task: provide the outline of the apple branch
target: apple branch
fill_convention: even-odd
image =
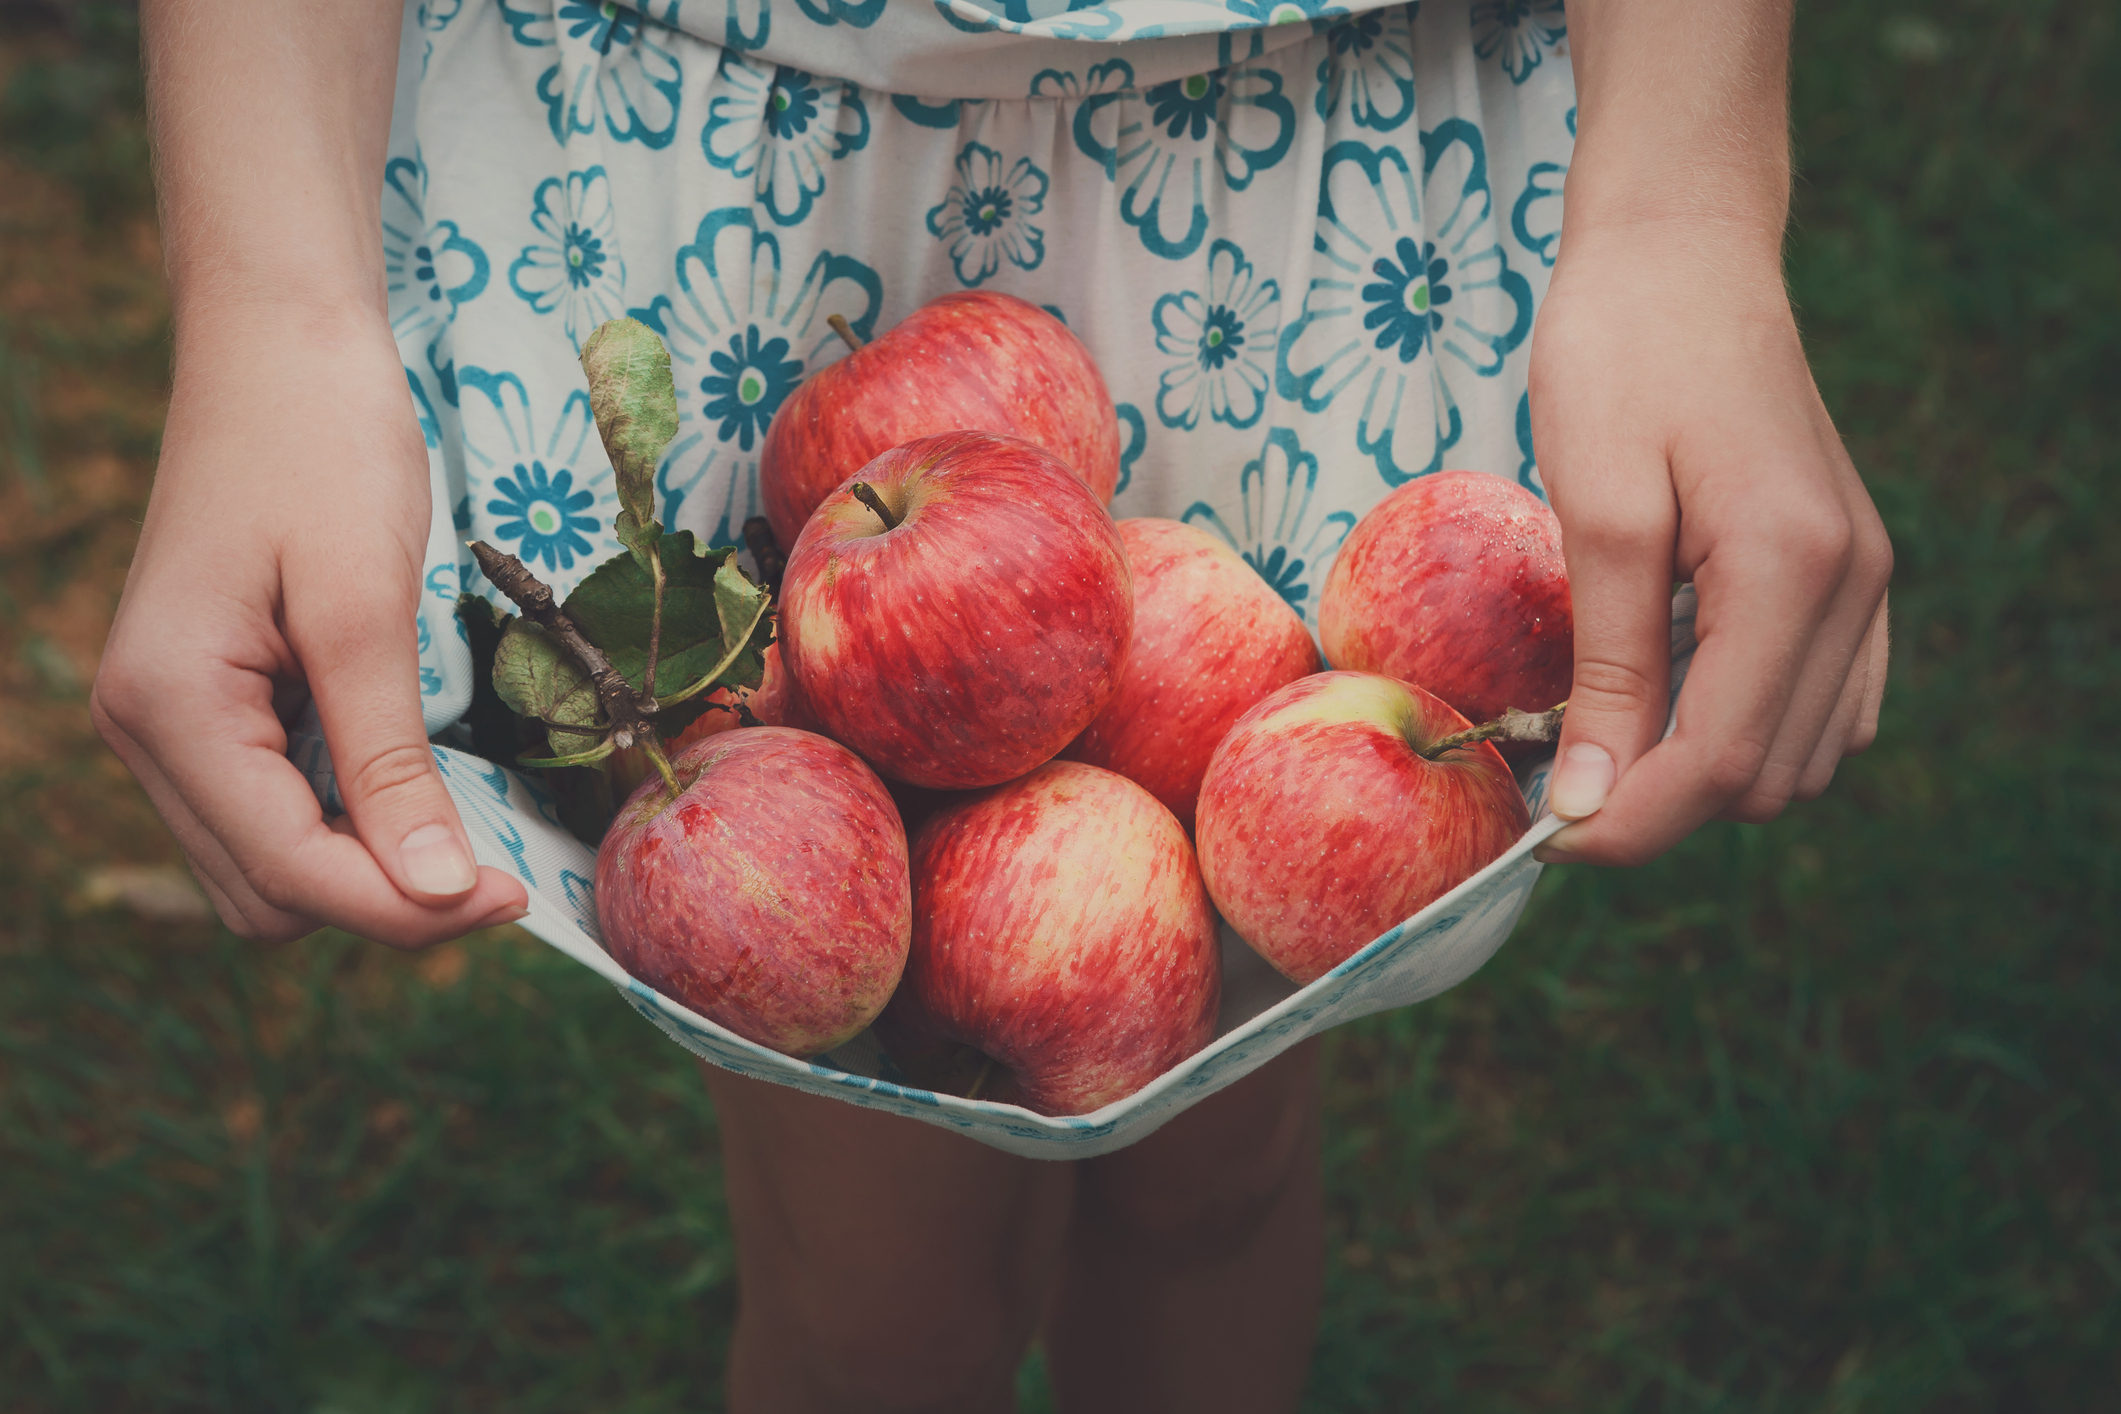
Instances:
[[[642,743],[674,792],[678,788],[653,727],[630,686],[606,656],[556,603],[550,587],[537,578],[518,557],[498,551],[482,540],[469,543],[481,570],[494,584],[578,660],[594,686],[611,733],[610,742],[616,749]]]
[[[875,489],[864,481],[855,481],[847,488],[853,495],[876,514],[882,522],[886,531],[894,529],[900,524],[900,517],[892,513]]]
[[[1529,713],[1507,707],[1502,716],[1490,722],[1441,738],[1427,750],[1420,753],[1427,760],[1437,760],[1446,752],[1490,740],[1521,743],[1552,744],[1558,742],[1567,704],[1566,699],[1546,712]]]
[[[853,330],[843,315],[835,313],[827,316],[827,324],[847,345],[851,351],[860,351],[865,345],[864,341]]]

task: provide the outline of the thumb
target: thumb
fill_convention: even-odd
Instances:
[[[1659,739],[1667,718],[1671,579],[1677,521],[1668,474],[1660,464],[1631,474],[1623,470],[1557,479],[1549,490],[1562,525],[1574,624],[1574,662],[1571,691],[1548,797],[1555,815],[1578,820],[1599,811],[1619,777]]]
[[[478,871],[467,835],[440,775],[424,729],[418,676],[417,607],[412,595],[386,593],[339,601],[328,613],[297,624],[294,603],[289,604],[288,638],[302,662],[328,745],[339,791],[356,834],[391,882],[408,898],[434,907],[458,901],[478,884]]]

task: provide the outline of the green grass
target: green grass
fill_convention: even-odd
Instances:
[[[1796,89],[1803,176],[1790,268],[1824,391],[1895,534],[1897,640],[1882,740],[1821,800],[1768,827],[1713,826],[1661,864],[1625,875],[1551,870],[1519,935],[1477,979],[1432,1004],[1344,1028],[1330,1045],[1330,1298],[1308,1407],[1318,1410],[2096,1411],[2121,1387],[2121,973],[2115,959],[2121,736],[2121,456],[2121,37],[2109,6],[1950,1],[1891,16],[1859,6],[1805,9]],[[147,924],[77,906],[82,872],[102,860],[170,857],[132,792],[93,749],[63,652],[73,595],[107,606],[145,479],[161,325],[128,315],[89,337],[9,307],[0,450],[40,537],[1,563],[9,713],[55,744],[0,771],[0,1408],[378,1411],[715,1408],[734,1290],[710,1115],[689,1062],[576,967],[509,933],[412,961],[327,935],[287,950],[242,946],[205,924]],[[29,165],[100,227],[138,209],[123,111]],[[93,454],[124,466],[109,537],[68,524]],[[23,65],[107,65],[115,39],[35,37]],[[41,392],[29,460],[15,419],[25,369]],[[87,307],[128,311],[122,285],[86,283]],[[97,379],[124,394],[114,405],[77,392]]]

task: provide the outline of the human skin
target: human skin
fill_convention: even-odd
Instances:
[[[1563,529],[1576,624],[1574,678],[1550,798],[1555,813],[1577,821],[1541,846],[1540,859],[1627,865],[1655,858],[1711,817],[1759,822],[1825,790],[1840,759],[1874,740],[1887,670],[1886,590],[1893,554],[1882,524],[1826,413],[1807,366],[1780,272],[1790,181],[1787,88],[1790,0],[1571,0],[1568,37],[1578,91],[1578,139],[1567,180],[1560,256],[1533,335],[1530,408],[1541,473]],[[1667,720],[1669,599],[1672,581],[1692,581],[1698,593],[1697,648],[1678,705],[1677,731],[1660,741]]]
[[[268,6],[148,0],[141,22],[175,338],[173,389],[153,495],[91,697],[93,720],[167,822],[226,925],[245,938],[287,941],[329,924],[399,947],[420,947],[523,915],[526,891],[504,872],[478,868],[426,742],[417,673],[416,611],[431,508],[428,463],[385,312],[380,234],[380,189],[402,7],[391,0],[336,0]],[[346,815],[330,822],[286,753],[286,719],[310,696],[329,740]]]

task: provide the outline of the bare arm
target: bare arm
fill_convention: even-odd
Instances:
[[[155,489],[91,702],[100,731],[148,790],[228,924],[246,937],[291,938],[327,923],[401,946],[421,946],[521,912],[523,888],[501,872],[478,869],[424,739],[417,679],[416,609],[430,510],[426,458],[384,308],[378,205],[402,10],[396,0],[281,0],[265,7],[231,0],[148,0],[141,18],[176,335],[174,386]],[[283,717],[307,690],[318,706],[350,815],[328,823],[285,752]]]
[[[1578,144],[1567,182],[1561,254],[1534,339],[1531,406],[1541,467],[1564,532],[1577,618],[1576,673],[1552,796],[1557,814],[1586,820],[1556,835],[1541,857],[1636,864],[1662,852],[1710,817],[1760,821],[1826,788],[1838,759],[1874,738],[1885,670],[1885,590],[1892,559],[1884,529],[1812,383],[1781,276],[1790,173],[1787,94],[1790,0],[1571,0],[1570,40],[1579,93]],[[1668,605],[1672,581],[1692,581],[1700,593],[1699,650],[1680,701],[1677,732],[1664,742]]]

